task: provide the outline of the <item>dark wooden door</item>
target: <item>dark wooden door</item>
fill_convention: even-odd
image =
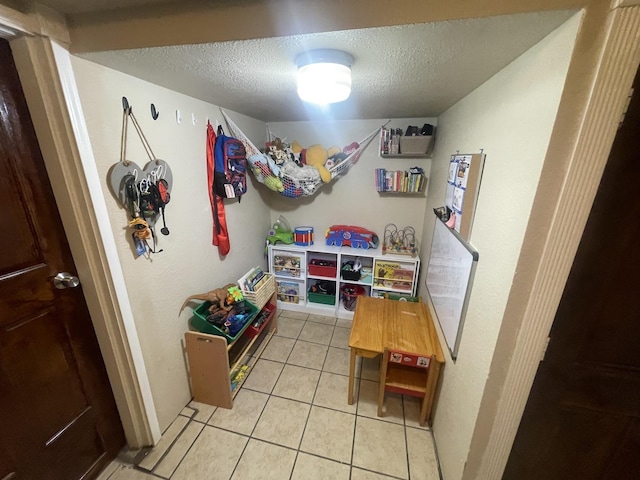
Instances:
[[[637,75],[634,85],[635,92],[623,125],[618,132],[566,286],[554,321],[546,354],[539,368],[503,478],[510,480],[572,480],[637,480],[640,476],[640,186],[640,83]],[[568,205],[566,215],[572,215]]]
[[[52,281],[57,272],[76,272],[37,142],[8,43],[0,38],[0,369],[0,479],[69,480],[94,477],[113,458],[125,443],[122,428],[81,287],[56,289]]]

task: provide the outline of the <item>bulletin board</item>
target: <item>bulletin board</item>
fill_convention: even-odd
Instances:
[[[446,226],[440,219],[436,218],[434,231],[426,277],[426,286],[440,326],[453,359],[457,358],[467,307],[473,283],[473,279],[479,256],[478,252],[463,239],[458,232]]]

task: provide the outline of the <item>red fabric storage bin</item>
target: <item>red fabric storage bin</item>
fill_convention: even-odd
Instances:
[[[308,269],[309,274],[318,276],[329,277],[333,278],[336,277],[337,271],[337,262],[335,261],[315,259],[311,259],[309,262]]]

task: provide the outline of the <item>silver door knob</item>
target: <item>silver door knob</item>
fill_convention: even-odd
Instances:
[[[55,287],[59,289],[74,288],[80,285],[79,277],[74,276],[67,272],[60,272],[54,277],[53,282]]]

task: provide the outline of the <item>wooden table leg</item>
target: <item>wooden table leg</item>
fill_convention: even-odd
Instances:
[[[425,394],[420,414],[420,425],[424,426],[427,421],[431,426],[431,416],[435,391],[437,386],[441,364],[434,359],[432,359]]]
[[[348,397],[348,405],[352,405],[354,402],[354,381],[355,373],[356,353],[354,348],[350,348],[350,361],[349,374]]]

